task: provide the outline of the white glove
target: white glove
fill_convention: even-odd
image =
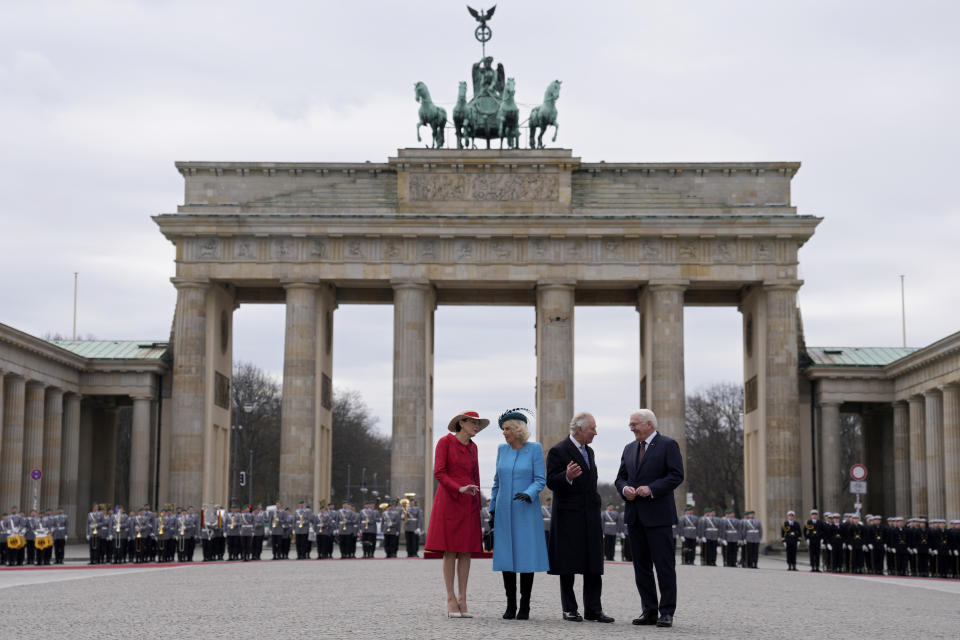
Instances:
[[[930,551],[930,555],[936,556],[938,555],[938,551],[934,549]]]
[[[747,541],[741,540],[739,542],[739,546],[745,546],[746,542]]]
[[[419,536],[420,534],[421,536],[421,528],[420,530],[419,528],[415,530],[415,534]]]
[[[868,544],[867,546],[868,550],[872,551],[874,549],[873,544]]]

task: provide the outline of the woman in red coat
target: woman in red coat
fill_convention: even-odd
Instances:
[[[480,514],[481,506],[477,447],[471,438],[488,425],[490,420],[480,418],[477,412],[465,411],[452,418],[448,426],[450,432],[437,442],[433,472],[438,481],[438,487],[433,503],[425,546],[425,550],[443,552],[443,574],[447,595],[447,617],[473,617],[468,612],[466,594],[472,552],[482,552],[482,538]],[[457,596],[454,590],[455,572],[457,577]]]

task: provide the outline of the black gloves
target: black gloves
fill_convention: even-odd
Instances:
[[[514,495],[513,499],[522,501],[527,503],[531,503],[532,501],[529,495],[519,492]]]
[[[489,512],[489,526],[491,530],[493,530],[495,525],[495,513],[491,512],[490,514]]]

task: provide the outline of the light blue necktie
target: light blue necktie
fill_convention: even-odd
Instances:
[[[581,445],[580,450],[585,461],[587,469],[589,469],[590,468],[589,457],[585,448],[585,446]]]

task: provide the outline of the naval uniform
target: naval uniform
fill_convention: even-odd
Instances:
[[[786,554],[788,570],[796,571],[796,560],[798,543],[802,537],[802,533],[798,522],[794,521],[785,520],[782,525],[781,530],[781,540],[786,544]]]
[[[819,518],[815,520],[808,518],[803,532],[804,538],[807,540],[808,546],[811,571],[816,572],[820,572],[820,565],[821,545],[824,535],[824,524]]]

